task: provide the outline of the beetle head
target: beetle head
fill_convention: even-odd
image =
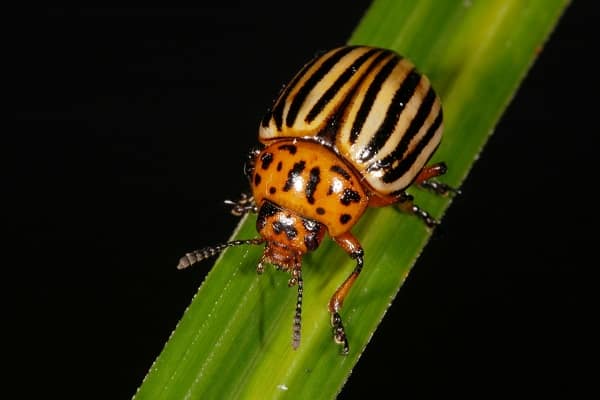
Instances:
[[[321,242],[326,230],[325,226],[313,220],[305,218],[292,211],[282,208],[266,199],[260,207],[257,222],[257,232],[266,240],[266,245],[262,260],[286,270],[300,269],[302,256],[309,251],[315,250]]]

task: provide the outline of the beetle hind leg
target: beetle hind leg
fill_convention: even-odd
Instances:
[[[460,190],[438,181],[433,178],[443,175],[447,172],[447,166],[443,161],[423,168],[417,176],[415,180],[415,184],[424,189],[429,190],[436,194],[444,196],[448,195],[452,196],[460,194]]]

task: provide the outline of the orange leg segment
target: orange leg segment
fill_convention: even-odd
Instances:
[[[441,162],[428,166],[424,167],[419,173],[415,179],[415,184],[420,184],[425,181],[442,175],[447,172],[447,167],[445,163]]]
[[[352,286],[358,277],[362,269],[364,261],[364,252],[358,240],[349,232],[346,232],[332,239],[343,248],[345,252],[349,254],[351,258],[355,259],[357,264],[352,272],[338,288],[330,300],[328,307],[331,314],[331,320],[335,342],[343,346],[342,353],[347,354],[349,350],[348,342],[340,314],[339,313],[344,301]]]

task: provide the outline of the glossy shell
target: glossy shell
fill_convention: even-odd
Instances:
[[[360,46],[346,46],[331,50],[316,57],[304,66],[281,92],[263,119],[259,129],[259,140],[266,145],[277,139],[294,137],[317,141],[330,147],[344,158],[364,179],[373,194],[383,197],[397,195],[409,186],[431,156],[440,142],[443,128],[441,104],[427,77],[419,73],[411,62],[389,50]]]
[[[334,237],[349,230],[358,220],[368,205],[368,197],[355,173],[347,166],[343,160],[328,147],[312,141],[293,139],[286,139],[275,142],[261,151],[257,156],[251,183],[256,204],[260,205],[264,204],[263,200],[268,200],[286,210],[290,210],[302,216],[319,222],[326,226],[330,235]]]

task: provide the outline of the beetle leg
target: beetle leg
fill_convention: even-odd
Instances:
[[[446,184],[435,180],[427,180],[420,183],[419,186],[422,188],[430,190],[436,194],[444,196],[447,195],[452,195],[450,196],[458,195],[461,193],[460,189],[457,189]]]
[[[414,183],[422,188],[430,190],[439,195],[453,195],[461,193],[458,189],[453,188],[446,184],[437,181],[433,179],[446,173],[447,167],[445,163],[441,162],[423,168],[415,179]],[[395,198],[398,208],[405,212],[415,215],[423,221],[427,226],[431,228],[437,225],[438,221],[427,212],[414,203],[412,195],[402,192]]]
[[[415,183],[422,188],[430,190],[439,195],[455,195],[460,194],[460,190],[452,187],[444,183],[434,180],[433,178],[443,175],[447,172],[447,166],[443,161],[423,168],[415,179]]]
[[[431,228],[437,225],[438,221],[434,218],[426,211],[422,209],[417,205],[413,201],[413,196],[404,192],[402,192],[397,198],[397,207],[403,211],[414,215],[421,219],[427,226]]]
[[[257,207],[254,200],[253,196],[249,195],[245,193],[242,193],[239,200],[226,200],[223,202],[227,205],[231,206],[231,214],[239,217],[249,212],[257,213]]]
[[[339,313],[344,301],[352,286],[358,277],[362,269],[364,260],[364,252],[358,240],[349,232],[347,232],[332,239],[343,248],[345,252],[349,254],[351,258],[356,259],[356,265],[353,271],[339,287],[333,295],[329,302],[328,307],[331,314],[331,321],[333,332],[335,342],[343,346],[342,353],[347,354],[349,350],[348,342],[341,317]]]

